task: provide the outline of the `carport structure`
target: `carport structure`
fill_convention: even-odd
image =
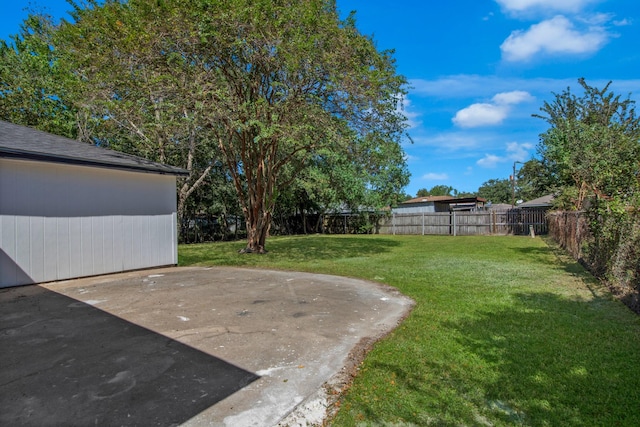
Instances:
[[[176,177],[189,174],[185,170],[6,122],[0,120],[0,288],[153,267],[177,264]]]

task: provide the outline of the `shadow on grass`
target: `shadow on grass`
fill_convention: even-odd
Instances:
[[[514,303],[506,308],[475,313],[473,318],[440,324],[456,343],[448,345],[451,352],[435,359],[422,353],[420,346],[429,346],[430,342],[416,343],[415,351],[390,358],[380,357],[370,363],[370,368],[379,371],[379,375],[396,383],[383,393],[391,401],[403,401],[392,411],[396,417],[411,425],[582,426],[640,426],[640,377],[636,374],[640,362],[640,326],[634,316],[619,305],[607,299],[572,300],[550,293],[521,293],[514,296]],[[381,418],[377,403],[361,398],[358,407],[365,419],[384,425],[387,420]]]
[[[528,260],[538,262],[546,266],[551,262],[555,262],[559,266],[566,272],[587,282],[593,283],[597,283],[597,280],[581,263],[574,259],[565,251],[550,239],[545,239],[547,246],[543,247],[535,247],[515,248],[513,249],[526,256]]]
[[[517,247],[512,249],[528,260],[534,262],[545,264],[548,264],[550,260],[554,258],[554,252],[552,248],[548,246],[530,246],[526,247]]]
[[[198,350],[99,310],[89,305],[37,286],[0,290],[0,425],[179,425],[259,378],[254,374]]]
[[[506,424],[549,425],[640,425],[640,412],[637,405],[640,398],[640,381],[636,373],[640,360],[640,348],[638,344],[638,323],[623,308],[607,299],[573,300],[549,293],[524,293],[514,296],[515,302],[508,308],[483,313],[473,319],[444,325],[459,332],[459,343],[490,369],[491,375],[470,374],[471,382],[466,384],[476,389],[477,395],[484,397],[484,402],[475,402],[484,415],[499,416]],[[470,380],[460,379],[461,383]]]
[[[387,252],[400,245],[398,241],[380,236],[360,236],[354,237],[329,235],[309,235],[303,236],[274,237],[267,240],[267,250],[269,251],[266,255],[238,254],[238,250],[245,248],[246,242],[220,243],[213,243],[193,245],[181,245],[180,250],[180,265],[187,265],[209,263],[220,265],[252,265],[260,261],[260,256],[267,256],[270,261],[285,260],[296,262],[302,262],[318,260],[327,260],[362,257]]]

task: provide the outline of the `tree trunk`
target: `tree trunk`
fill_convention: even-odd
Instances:
[[[307,222],[306,211],[303,206],[300,210],[301,214],[301,218],[303,230],[303,234],[307,235]]]
[[[262,254],[267,253],[265,246],[271,224],[271,213],[263,211],[257,215],[246,215],[247,237],[247,246],[239,252],[241,253],[255,253]]]
[[[190,185],[189,180],[192,177],[185,178],[183,183],[178,192],[177,212],[178,224],[181,225],[184,218],[186,206],[186,202],[189,196],[200,186],[211,170],[211,165],[209,165],[200,175],[194,183]],[[191,161],[188,166],[191,173]]]

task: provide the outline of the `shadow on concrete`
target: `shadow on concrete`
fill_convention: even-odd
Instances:
[[[37,286],[24,287],[0,290],[0,425],[176,425],[184,422],[259,378],[258,376],[203,352],[104,312],[92,306]]]
[[[0,248],[0,289],[3,288],[13,286],[29,284],[33,284],[34,280],[20,267],[14,259],[10,255],[6,253],[4,249]]]

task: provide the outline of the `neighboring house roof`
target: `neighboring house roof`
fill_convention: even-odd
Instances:
[[[24,126],[14,124],[0,120],[0,158],[8,158],[88,166],[182,176],[189,175],[188,171],[177,167],[166,165],[135,156],[84,143],[64,137],[55,135]]]
[[[490,210],[495,211],[506,211],[511,209],[514,207],[510,204],[501,203],[497,203],[495,204],[491,204],[489,207]]]
[[[425,197],[418,197],[411,199],[405,201],[399,204],[426,203],[424,202],[446,201],[452,200],[455,198],[451,196],[427,196]]]
[[[544,207],[552,207],[552,203],[554,198],[554,194],[550,194],[522,203],[517,206],[521,208],[523,207],[525,208]]]
[[[427,196],[425,197],[419,197],[404,201],[399,205],[406,205],[416,203],[439,202],[459,203],[482,202],[486,202],[486,199],[478,197],[474,197],[458,198],[451,196]]]

